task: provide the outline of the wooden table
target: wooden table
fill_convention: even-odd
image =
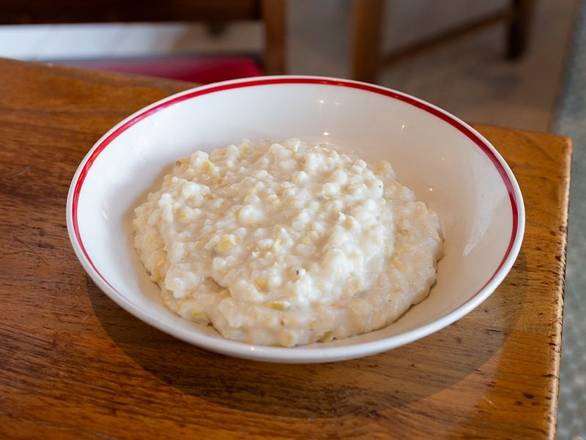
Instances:
[[[478,127],[502,152],[518,178],[524,194],[527,212],[527,228],[523,248],[511,275],[488,301],[456,324],[422,340],[387,353],[358,360],[322,365],[275,365],[238,360],[200,350],[153,329],[120,309],[94,286],[76,260],[68,240],[64,216],[68,183],[85,152],[102,133],[123,117],[142,106],[188,86],[187,84],[74,70],[4,60],[0,66],[0,438],[93,438],[97,439],[164,438],[295,437],[310,439],[327,437],[410,438],[554,438],[555,431],[562,316],[570,155],[570,142],[563,137],[484,126]]]

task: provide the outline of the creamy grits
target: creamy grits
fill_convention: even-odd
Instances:
[[[384,327],[398,318],[411,306],[425,298],[436,278],[436,264],[441,253],[442,241],[438,216],[416,199],[413,192],[397,182],[390,164],[384,161],[371,166],[352,155],[340,153],[329,145],[304,143],[296,138],[279,143],[244,143],[214,150],[210,153],[196,151],[188,158],[179,160],[172,171],[134,212],[135,247],[152,280],[160,286],[163,304],[183,318],[212,326],[224,337],[253,344],[292,346],[349,337]]]

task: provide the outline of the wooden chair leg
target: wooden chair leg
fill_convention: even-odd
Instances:
[[[507,58],[512,60],[520,58],[526,51],[528,47],[534,8],[535,6],[535,0],[511,0],[511,19],[509,25],[507,36]]]
[[[381,49],[382,23],[384,7],[384,0],[353,0],[352,7],[352,59],[351,74],[354,79],[370,82],[375,82],[380,63]]]
[[[286,0],[262,0],[261,5],[261,11],[264,24],[264,40],[265,44],[264,53],[264,69],[266,74],[285,74],[287,71],[287,7]]]

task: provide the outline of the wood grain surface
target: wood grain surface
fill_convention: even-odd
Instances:
[[[491,298],[466,317],[442,331],[394,351],[364,359],[324,365],[274,365],[234,359],[200,350],[155,330],[120,309],[88,279],[70,247],[65,224],[65,204],[69,181],[87,149],[112,125],[135,110],[188,84],[88,72],[5,60],[0,63],[0,439],[51,438],[68,439],[199,438],[445,438],[512,439],[554,438],[560,352],[570,154],[569,140],[551,135],[483,126],[477,127],[497,146],[512,167],[523,190],[527,212],[527,229],[522,251],[511,274]]]

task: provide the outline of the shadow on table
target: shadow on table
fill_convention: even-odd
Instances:
[[[502,347],[509,331],[517,320],[526,292],[523,268],[525,264],[523,254],[517,263],[515,289],[515,299],[501,290],[469,315],[445,329],[416,342],[382,354],[355,360],[326,364],[293,365],[273,364],[241,360],[205,351],[178,340],[144,323],[121,309],[97,288],[89,278],[87,282],[88,292],[93,308],[105,331],[122,350],[147,371],[165,383],[183,392],[228,408],[249,412],[289,417],[336,417],[346,415],[361,416],[376,416],[379,411],[396,409],[425,398],[453,385],[477,370]]]
[[[508,294],[508,312],[515,317],[507,326],[507,332],[511,331],[514,325],[517,334],[514,340],[505,340],[500,350],[500,356],[493,361],[490,370],[490,381],[481,398],[470,409],[461,423],[453,425],[449,433],[449,438],[464,438],[486,423],[486,415],[503,410],[502,405],[510,409],[512,417],[503,417],[498,421],[502,433],[507,432],[507,438],[521,438],[548,437],[552,435],[551,426],[555,430],[555,420],[553,423],[544,415],[548,413],[555,419],[555,407],[552,403],[556,397],[557,387],[551,385],[555,362],[550,357],[555,347],[555,332],[546,335],[542,328],[555,325],[541,316],[545,315],[536,308],[536,298],[543,288],[542,281],[538,274],[540,266],[534,255],[530,267],[534,268],[530,274],[527,270],[527,257],[522,249],[512,272],[507,278]],[[542,345],[550,345],[550,350],[536,350],[535,345],[538,341],[534,338],[541,333]],[[526,296],[529,291],[532,297]],[[500,383],[499,387],[493,386]]]

